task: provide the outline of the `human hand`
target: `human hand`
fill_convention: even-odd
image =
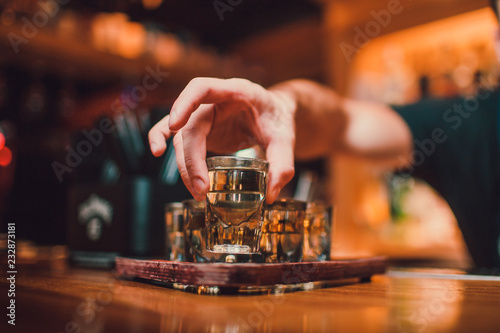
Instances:
[[[269,165],[269,178],[267,196],[267,203],[273,203],[283,186],[291,180],[294,174],[295,116],[296,106],[292,96],[281,90],[267,90],[261,86],[244,79],[194,78],[183,90],[173,105],[170,114],[157,123],[149,133],[149,140],[152,153],[156,156],[162,155],[166,148],[165,140],[174,135],[173,141],[176,152],[177,162],[180,174],[186,186],[196,200],[203,200],[209,188],[208,172],[205,160],[207,150],[219,154],[227,154],[259,144],[265,151]]]

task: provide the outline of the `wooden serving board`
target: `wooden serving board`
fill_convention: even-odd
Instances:
[[[238,264],[234,263],[201,263],[175,262],[163,260],[146,260],[116,257],[116,270],[122,277],[137,278],[168,283],[177,283],[185,285],[194,285],[228,287],[265,286],[281,284],[285,285],[321,281],[341,280],[354,278],[369,279],[372,275],[385,273],[387,265],[386,257],[375,257],[359,259],[350,259],[313,262],[285,263],[267,263],[263,264],[251,263]]]

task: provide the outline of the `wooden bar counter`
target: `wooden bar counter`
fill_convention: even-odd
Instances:
[[[273,295],[224,295],[220,296],[199,295],[136,281],[117,278],[114,271],[74,268],[60,262],[55,265],[18,265],[15,283],[15,326],[8,324],[9,317],[5,316],[7,301],[2,301],[3,314],[0,326],[0,332],[211,332],[423,332],[500,332],[500,277],[468,276],[457,271],[429,269],[389,269],[386,274],[373,276],[370,282],[358,283],[339,282],[327,288]],[[7,267],[2,265],[0,289],[1,299],[5,300],[11,286],[7,276]]]

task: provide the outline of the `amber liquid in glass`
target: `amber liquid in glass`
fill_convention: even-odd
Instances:
[[[230,253],[235,254],[256,253],[259,249],[259,245],[263,215],[262,207],[265,199],[266,173],[244,168],[232,168],[228,169],[218,169],[209,171],[210,182],[211,186],[207,196],[206,208],[207,220],[207,250],[216,253]]]
[[[282,232],[263,232],[261,241],[260,250],[266,262],[298,262],[302,260],[302,256],[303,240],[304,238],[302,233]]]
[[[185,215],[189,215],[186,220],[186,225],[184,229],[184,233],[186,260],[193,262],[207,262],[211,260],[205,256],[206,247],[205,224],[205,211],[196,210],[185,214]]]

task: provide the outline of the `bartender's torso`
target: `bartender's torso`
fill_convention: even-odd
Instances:
[[[411,174],[426,181],[438,191],[448,203],[453,211],[473,259],[478,267],[500,267],[500,145],[499,120],[500,94],[496,91],[483,90],[468,98],[436,99],[427,99],[411,105],[393,107],[407,123],[412,133],[414,142],[414,163]]]

